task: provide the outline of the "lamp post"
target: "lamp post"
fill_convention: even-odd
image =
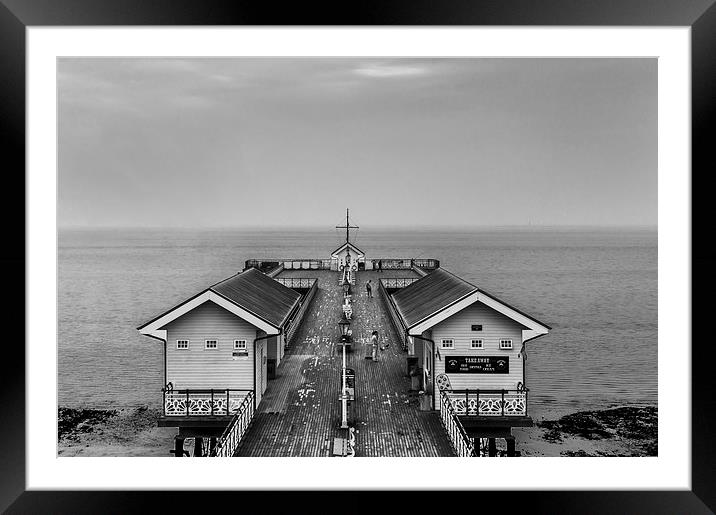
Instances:
[[[343,318],[339,321],[339,325],[341,334],[340,339],[340,343],[346,350],[350,351],[352,347],[352,332],[350,328],[351,322],[344,312]]]
[[[342,385],[341,390],[342,412],[341,429],[348,429],[347,412],[347,404],[348,398],[346,380],[346,344],[348,337],[348,332],[350,325],[350,321],[343,319],[338,323],[341,330],[342,358]]]

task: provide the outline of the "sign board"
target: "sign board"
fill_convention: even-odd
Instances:
[[[480,324],[472,324],[471,326],[471,330],[474,331],[482,331],[482,325]]]
[[[505,374],[509,373],[509,356],[445,356],[445,373],[487,373]]]

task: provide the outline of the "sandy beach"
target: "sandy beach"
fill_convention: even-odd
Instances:
[[[536,422],[533,428],[515,428],[516,446],[522,457],[597,456],[624,457],[657,455],[657,408],[652,406],[623,406],[603,410],[576,412],[554,420],[544,420]],[[176,428],[157,428],[156,421],[160,412],[144,407],[113,410],[59,408],[58,456],[149,457],[173,457],[170,452]],[[184,445],[188,451],[190,444]]]

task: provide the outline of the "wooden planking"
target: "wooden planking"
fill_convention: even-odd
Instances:
[[[319,287],[301,326],[277,371],[277,378],[271,381],[264,402],[260,404],[252,426],[237,452],[237,456],[331,456],[333,438],[344,436],[339,429],[340,413],[337,400],[341,361],[333,346],[339,335],[337,323],[340,312],[340,293],[335,272],[310,270],[312,271],[283,271],[280,277],[301,277],[308,274],[319,279]]]
[[[308,274],[319,279],[319,289],[292,346],[286,353],[277,371],[277,378],[271,381],[251,426],[237,452],[237,456],[332,456],[334,439],[347,437],[347,430],[340,430],[340,373],[342,361],[341,348],[335,345],[340,333],[337,323],[341,314],[342,293],[336,271],[282,271],[280,277],[301,277]],[[356,456],[453,456],[452,449],[435,412],[419,412],[417,396],[409,392],[410,382],[406,374],[405,354],[399,347],[387,314],[378,298],[368,299],[364,285],[369,277],[375,285],[379,277],[416,277],[412,271],[359,272],[357,285],[354,289],[354,348],[347,358],[347,365],[356,370],[355,434],[356,438]],[[364,359],[364,346],[374,328],[379,332],[381,342],[390,344],[377,362]]]
[[[449,355],[486,356],[509,356],[509,374],[449,374],[452,389],[478,388],[515,389],[518,382],[523,382],[523,362],[519,356],[522,342],[522,326],[508,317],[481,303],[477,302],[432,327],[432,336],[443,359],[435,358],[435,375],[445,372],[444,356]],[[500,350],[498,341],[504,338],[513,339],[513,350]],[[454,339],[454,349],[441,349],[441,341],[444,338]],[[483,340],[483,349],[470,349],[472,338]],[[471,324],[482,324],[483,331],[471,331]]]
[[[414,273],[408,270],[380,272],[375,271],[358,273],[358,296],[354,305],[354,316],[359,323],[359,334],[353,336],[364,345],[370,343],[370,334],[374,329],[378,331],[381,345],[389,344],[387,349],[379,352],[379,361],[364,360],[364,350],[360,345],[356,346],[359,364],[356,368],[356,396],[358,400],[356,412],[356,455],[393,457],[406,456],[453,456],[452,449],[435,413],[419,412],[418,407],[418,396],[410,391],[410,380],[407,374],[406,353],[401,349],[398,337],[379,297],[368,298],[364,288],[365,282],[370,278],[374,284],[381,277],[415,277]]]

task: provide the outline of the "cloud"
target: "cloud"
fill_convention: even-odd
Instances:
[[[370,65],[357,68],[353,70],[354,73],[361,76],[379,78],[395,78],[415,76],[424,75],[428,73],[428,69],[420,66],[392,65]]]

